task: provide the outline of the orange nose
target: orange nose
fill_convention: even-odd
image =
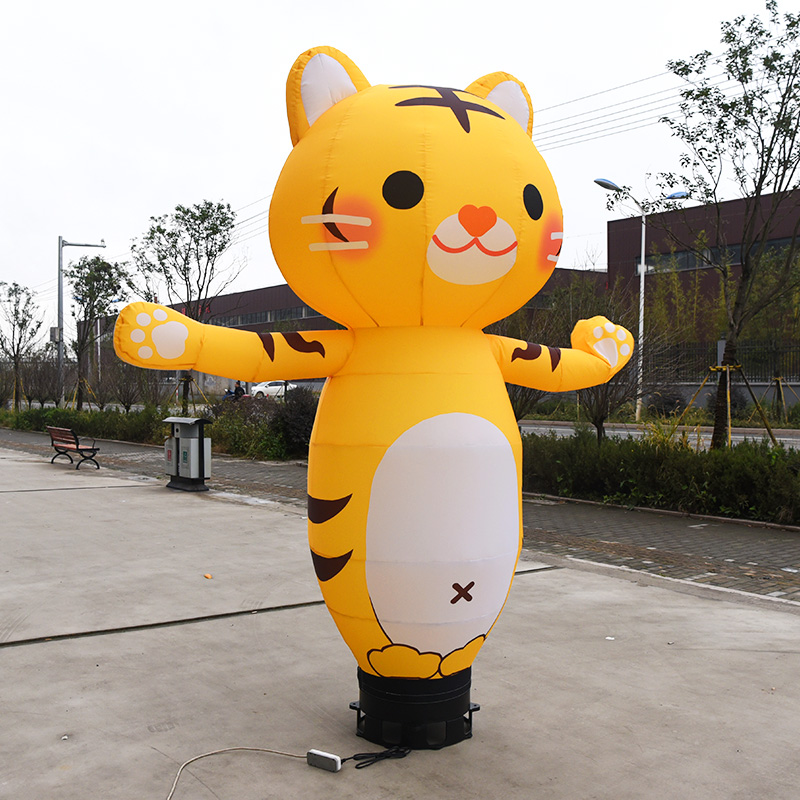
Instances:
[[[458,213],[458,218],[460,223],[463,227],[470,235],[478,238],[491,229],[495,224],[497,220],[497,216],[493,209],[487,206],[477,207],[473,205],[464,205]]]

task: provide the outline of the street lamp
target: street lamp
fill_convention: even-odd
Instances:
[[[68,246],[106,248],[104,239],[101,239],[101,244],[94,244],[74,243],[68,242],[59,235],[58,240],[58,338],[57,346],[58,360],[58,393],[59,403],[62,403],[64,398],[64,332],[63,309],[63,258],[62,256],[63,248]]]
[[[641,215],[641,246],[639,272],[639,321],[638,344],[638,385],[636,407],[636,421],[640,423],[642,414],[643,374],[644,307],[645,285],[645,273],[646,269],[645,258],[646,213],[643,207],[635,198],[612,181],[604,178],[599,178],[594,180],[596,184],[609,191],[619,195],[624,195],[635,204]],[[665,199],[670,200],[685,199],[689,194],[684,191],[678,191],[668,195]]]

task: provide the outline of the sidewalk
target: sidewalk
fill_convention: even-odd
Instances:
[[[648,511],[641,511],[528,495],[523,505],[524,547],[535,552],[580,559],[669,577],[798,602],[800,598],[800,531],[712,518]],[[306,495],[306,467],[304,463],[257,462],[216,455],[212,459],[212,478],[207,484],[215,490],[260,499],[292,504],[304,510]],[[163,448],[120,442],[103,442],[100,458],[104,468],[112,467],[131,475],[144,475],[164,481]],[[50,457],[53,452],[46,434],[0,429],[0,445]]]
[[[49,463],[47,441],[4,431],[0,436],[0,710],[0,798],[28,799],[105,797],[120,800],[165,797],[180,763],[204,752],[234,746],[271,748],[302,755],[312,747],[346,756],[378,748],[357,738],[349,701],[357,698],[355,664],[323,606],[307,552],[302,464],[278,467],[213,462],[225,491],[189,494],[167,490],[150,472],[160,466],[161,450],[103,442],[100,470]],[[414,752],[406,759],[333,774],[307,767],[304,761],[248,751],[212,756],[188,767],[174,798],[432,798],[541,797],[555,800],[791,797],[797,792],[800,684],[796,681],[800,604],[721,590],[546,553],[526,551],[505,611],[473,667],[473,700],[481,704],[473,739],[439,752]],[[586,537],[600,508],[545,503],[531,506],[545,534],[558,510],[575,512],[558,536]],[[637,512],[620,512],[633,522],[614,531],[618,547],[639,547],[627,538],[641,526]],[[265,476],[262,493],[234,495],[259,472]]]

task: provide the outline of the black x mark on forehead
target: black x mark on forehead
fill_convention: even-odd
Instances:
[[[407,99],[394,104],[398,107],[421,106],[432,106],[448,108],[452,111],[465,132],[470,133],[470,123],[468,112],[471,111],[488,114],[503,119],[502,115],[485,106],[472,102],[464,100],[456,95],[456,91],[462,91],[449,88],[419,85],[408,85],[404,86],[392,86],[391,89],[405,89],[414,88],[429,89],[439,93],[440,97],[420,97]]]

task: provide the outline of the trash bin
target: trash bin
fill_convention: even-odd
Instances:
[[[167,487],[187,491],[208,491],[205,481],[211,474],[211,440],[205,436],[204,426],[212,422],[208,419],[192,417],[169,417],[162,421],[171,425],[171,435],[165,442],[165,471],[171,477]]]

